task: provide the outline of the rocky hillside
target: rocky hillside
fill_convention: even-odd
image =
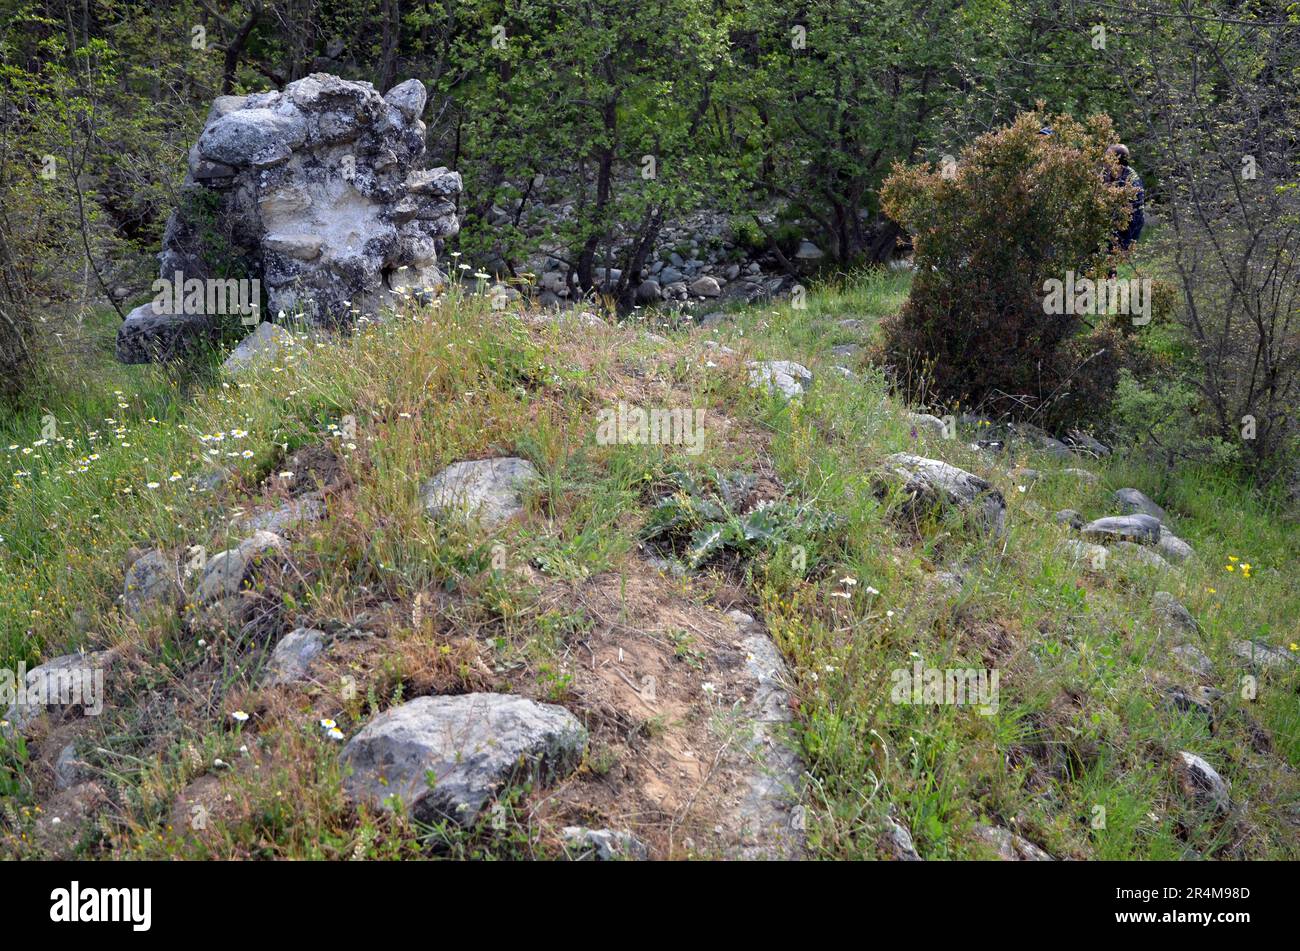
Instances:
[[[1082,433],[1053,435],[973,417],[945,418],[898,404],[865,357],[878,319],[902,304],[908,277],[886,272],[811,294],[805,304],[741,308],[710,330],[536,310],[456,284],[438,301],[411,300],[347,338],[283,330],[197,377],[156,366],[101,366],[71,382],[49,419],[16,424],[1,446],[6,492],[0,514],[0,650],[31,688],[7,711],[0,747],[4,853],[21,856],[273,858],[478,856],[605,858],[804,857],[1071,859],[1297,857],[1300,740],[1295,525],[1205,474],[1159,471]],[[56,703],[65,671],[103,691]]]

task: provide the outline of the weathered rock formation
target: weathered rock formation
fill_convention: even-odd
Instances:
[[[118,332],[117,357],[129,364],[177,356],[232,329],[251,328],[263,317],[297,316],[323,326],[349,326],[359,314],[373,315],[400,296],[432,294],[446,281],[436,262],[440,241],[458,232],[455,198],[461,189],[460,175],[443,168],[423,170],[425,89],[418,80],[408,80],[381,96],[371,85],[316,73],[288,85],[283,92],[217,97],[191,154],[181,202],[167,225],[161,257],[160,278],[176,291],[163,303],[158,298],[132,311]]]

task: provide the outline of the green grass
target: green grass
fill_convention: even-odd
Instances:
[[[102,728],[100,770],[116,791],[122,817],[93,855],[264,857],[540,856],[549,854],[521,808],[504,824],[463,833],[350,810],[340,795],[334,746],[322,741],[310,710],[280,711],[261,735],[267,771],[230,775],[244,808],[198,846],[178,846],[170,831],[170,802],[216,758],[240,763],[242,741],[226,715],[252,680],[238,642],[198,646],[176,621],[134,623],[116,605],[129,555],[145,546],[225,548],[230,510],[273,497],[277,475],[295,449],[323,442],[337,450],[354,485],[323,531],[310,532],[294,549],[303,576],[283,591],[287,616],[345,617],[389,603],[409,618],[415,598],[455,593],[433,638],[414,623],[391,634],[391,654],[343,707],[348,729],[433,676],[472,684],[475,649],[497,670],[530,669],[547,697],[563,703],[568,687],[559,657],[580,645],[589,621],[580,605],[549,602],[526,577],[490,569],[494,552],[472,536],[434,530],[419,507],[419,482],[453,460],[509,453],[529,457],[543,474],[525,520],[504,539],[512,563],[533,565],[542,578],[577,583],[635,559],[646,518],[674,472],[774,472],[788,497],[835,517],[821,526],[787,526],[768,544],[739,547],[701,571],[744,587],[794,671],[799,745],[811,774],[809,841],[818,856],[876,858],[882,821],[891,806],[927,858],[984,856],[971,828],[980,821],[1013,828],[1056,856],[1081,858],[1298,857],[1300,730],[1296,669],[1261,675],[1255,699],[1244,699],[1232,639],[1253,638],[1290,650],[1300,616],[1294,518],[1214,471],[1158,471],[1124,454],[1080,462],[1100,479],[1090,486],[1060,472],[1065,464],[1021,450],[997,457],[915,432],[866,357],[832,358],[832,345],[870,342],[872,327],[906,300],[908,274],[875,272],[816,289],[801,303],[749,308],[710,332],[676,332],[661,346],[635,328],[533,327],[459,295],[333,343],[304,342],[276,365],[235,381],[207,371],[179,380],[154,367],[120,367],[104,357],[109,322],[86,331],[98,352],[0,428],[0,664],[33,663],[79,646],[125,645],[139,661]],[[1134,485],[1162,503],[1199,558],[1166,578],[1114,560],[1099,574],[1073,562],[1060,545],[1073,534],[1051,517],[1067,506],[1089,518],[1111,513],[1110,491]],[[911,527],[871,489],[873,468],[896,450],[936,456],[991,480],[1008,498],[1008,534],[996,542],[975,534],[950,513]],[[707,406],[715,427],[698,457],[672,447],[595,445],[596,410],[627,393],[629,399]],[[890,702],[890,673],[919,659],[930,667],[995,667],[1001,676],[998,712]],[[1195,685],[1169,652],[1180,641],[1151,614],[1153,591],[1170,590],[1202,623],[1194,642],[1215,662],[1215,727],[1166,703],[1164,688]],[[1231,784],[1238,812],[1224,820],[1182,795],[1169,761],[1184,748],[1207,758]],[[792,405],[747,386],[743,359],[796,359],[815,369],[816,386]],[[0,752],[0,788],[21,831],[38,799],[24,752]],[[131,700],[184,686],[189,702],[166,715]],[[205,492],[200,480],[220,465],[233,473],[226,485]],[[730,364],[700,341],[706,334],[741,352]],[[1009,474],[1019,464],[1041,470],[1043,479],[1027,484]],[[959,591],[938,584],[936,570],[961,571]],[[57,419],[57,439],[39,442],[46,413]]]

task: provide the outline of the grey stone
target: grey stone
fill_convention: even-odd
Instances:
[[[643,861],[648,859],[649,853],[644,843],[627,831],[619,832],[606,829],[595,830],[584,827],[570,826],[563,829],[561,835],[569,857],[578,860],[610,861],[625,860]]]
[[[173,313],[151,301],[132,310],[118,328],[115,349],[117,359],[124,364],[141,364],[153,362],[166,362],[183,359],[217,343],[221,331],[217,319],[202,313],[195,314]]]
[[[884,847],[895,860],[904,861],[923,861],[916,849],[910,832],[900,823],[891,816],[887,816],[881,838]]]
[[[1071,430],[1063,440],[1072,450],[1078,453],[1098,457],[1103,457],[1111,455],[1111,449],[1086,432],[1079,430]]]
[[[69,743],[61,749],[53,765],[56,790],[65,790],[87,781],[91,778],[87,765],[78,757],[75,743]]]
[[[1073,478],[1090,485],[1096,484],[1100,481],[1098,476],[1094,473],[1088,470],[1074,467],[1060,469],[1061,475]]]
[[[282,535],[288,530],[305,523],[321,521],[325,518],[326,508],[322,497],[317,493],[309,493],[297,498],[288,500],[274,509],[252,515],[235,523],[234,530],[238,535],[248,535],[261,531]]]
[[[225,598],[237,595],[258,564],[272,553],[286,551],[285,541],[273,532],[257,531],[234,548],[220,552],[208,559],[199,582],[197,600],[198,604],[212,604]]]
[[[1257,670],[1286,669],[1300,664],[1300,654],[1254,641],[1238,639],[1229,642],[1228,649],[1251,668]]]
[[[878,490],[888,485],[900,485],[903,492],[911,496],[911,506],[951,505],[974,513],[982,530],[993,535],[1000,535],[1004,531],[1006,506],[1004,497],[985,480],[964,470],[940,461],[904,453],[895,453],[887,458],[883,476],[878,482]]]
[[[1168,523],[1167,513],[1158,505],[1140,491],[1134,488],[1120,488],[1114,493],[1113,497],[1125,514],[1140,513],[1154,518],[1162,523]]]
[[[532,462],[516,457],[501,458],[458,462],[449,466],[424,485],[421,490],[422,500],[428,516],[439,519],[457,512],[479,522],[485,528],[498,527],[524,510],[523,492],[540,477]]]
[[[268,108],[244,108],[227,113],[206,127],[200,136],[198,146],[200,153],[209,160],[237,168],[247,166],[264,168],[287,160],[294,149],[305,143],[307,135],[306,123],[300,115],[278,113]]]
[[[906,418],[918,432],[923,431],[936,438],[946,438],[948,434],[946,426],[943,420],[933,415],[924,413],[908,412]]]
[[[1198,755],[1185,751],[1179,751],[1175,757],[1174,765],[1181,787],[1187,796],[1200,804],[1214,807],[1217,811],[1226,812],[1231,808],[1230,786],[1211,765]]]
[[[1158,619],[1172,630],[1184,633],[1199,633],[1199,625],[1184,605],[1171,594],[1164,591],[1156,591],[1153,596],[1152,601],[1153,609]]]
[[[855,359],[862,351],[862,347],[856,344],[845,344],[832,347],[831,352],[832,356],[839,359]]]
[[[421,697],[379,714],[346,745],[341,760],[347,771],[343,786],[352,799],[379,807],[395,796],[417,820],[428,821],[449,818],[468,827],[490,799],[505,785],[527,780],[542,783],[567,774],[581,762],[588,736],[581,723],[564,708],[503,694],[471,693],[454,696]]]
[[[250,334],[241,341],[223,363],[223,369],[232,374],[258,366],[263,366],[275,361],[286,346],[291,346],[294,342],[293,334],[279,325],[264,321]]]
[[[1185,669],[1200,676],[1211,676],[1214,670],[1214,665],[1212,661],[1200,648],[1190,644],[1183,644],[1174,647],[1171,653],[1177,663]]]
[[[724,757],[727,766],[739,775],[738,803],[724,820],[724,853],[729,857],[750,860],[786,860],[802,857],[806,847],[802,799],[803,765],[788,735],[792,724],[791,699],[785,685],[791,681],[784,659],[763,627],[741,612],[733,612],[731,616],[743,636],[739,644],[745,655],[745,673],[755,687],[732,725],[739,738]]]
[[[1115,542],[1111,548],[1127,561],[1166,572],[1173,569],[1173,565],[1169,564],[1155,551],[1134,542]]]
[[[714,298],[718,297],[721,293],[721,289],[718,282],[715,278],[706,275],[699,278],[692,282],[689,289],[692,294],[699,297]]]
[[[123,605],[127,614],[137,620],[152,611],[162,607],[171,607],[180,603],[182,594],[179,582],[178,560],[155,548],[135,561],[126,573],[123,589]]]
[[[795,254],[795,259],[810,261],[820,260],[824,256],[824,252],[812,242],[805,239],[801,241],[798,249]]]
[[[810,388],[813,380],[812,372],[800,364],[790,361],[752,361],[747,364],[749,372],[749,382],[752,386],[766,389],[770,393],[779,393],[788,399],[799,397]]]
[[[399,110],[408,122],[417,120],[423,112],[427,101],[427,92],[422,82],[416,79],[409,79],[395,86],[384,94],[384,101]]]
[[[286,635],[277,643],[267,664],[264,682],[265,686],[277,686],[304,679],[313,661],[325,651],[327,634],[317,629],[299,628]]]
[[[984,824],[975,825],[974,832],[977,837],[995,850],[999,859],[1005,861],[1053,861],[1052,857],[1042,849],[1020,836],[1002,828]]]
[[[1076,530],[1082,528],[1084,522],[1082,516],[1076,511],[1072,509],[1063,509],[1056,512],[1053,519],[1059,524],[1064,524]]]
[[[636,289],[635,296],[636,302],[640,304],[647,304],[657,302],[661,296],[661,286],[658,280],[652,279],[648,279],[640,283]]]
[[[1152,549],[1129,541],[1121,541],[1113,544],[1112,549],[1123,558],[1145,566],[1163,571],[1171,570],[1173,566]]]
[[[1093,571],[1105,571],[1110,552],[1103,546],[1077,540],[1070,539],[1063,542],[1061,548],[1068,555],[1077,563],[1084,563]]]
[[[11,703],[2,719],[0,735],[9,736],[25,734],[46,712],[58,712],[79,707],[84,714],[95,715],[102,711],[96,708],[105,701],[102,692],[104,672],[116,660],[113,651],[105,651],[77,653],[57,657],[29,670],[24,677],[22,694]]]
[[[1086,538],[1102,541],[1131,540],[1153,545],[1158,544],[1160,536],[1160,523],[1149,515],[1109,516],[1089,522],[1080,530]]]
[[[242,280],[261,282],[270,315],[302,315],[307,322],[328,327],[351,326],[359,315],[378,317],[385,309],[409,298],[426,301],[447,283],[437,264],[437,242],[458,233],[455,198],[461,187],[460,176],[445,169],[417,169],[424,152],[425,127],[418,117],[426,98],[422,84],[412,79],[393,88],[387,101],[371,86],[316,72],[287,85],[284,91],[218,101],[198,141],[182,192],[195,200],[180,202],[165,227],[160,265],[162,279],[214,281],[220,271]],[[119,330],[118,354],[124,362],[145,362],[186,355],[241,321],[220,306],[214,314],[134,312]],[[223,248],[222,261],[211,259],[214,234]]]
[[[1158,548],[1164,558],[1177,564],[1183,562],[1194,556],[1194,551],[1189,544],[1169,531],[1165,526],[1161,523]]]
[[[1020,422],[1007,425],[1009,430],[1022,441],[1058,459],[1068,459],[1072,457],[1069,447],[1040,428],[1030,423]]]

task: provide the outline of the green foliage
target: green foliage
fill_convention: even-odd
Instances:
[[[1041,415],[1054,425],[1074,421],[1108,395],[1106,383],[1122,364],[1123,346],[1117,334],[1100,332],[1084,337],[1092,325],[1087,316],[1049,311],[1048,282],[1104,278],[1108,243],[1118,223],[1126,221],[1131,189],[1107,185],[1101,173],[1114,164],[1104,153],[1115,137],[1106,116],[1079,123],[1068,116],[1026,112],[1007,127],[979,137],[952,165],[897,166],[881,192],[886,212],[913,235],[917,275],[909,301],[897,317],[884,322],[884,357],[902,376],[901,382],[914,398],[977,405],[994,414]],[[1082,390],[1088,399],[1071,401],[1061,397]],[[1039,134],[1046,124],[1055,129],[1052,135]]]
[[[717,472],[704,480],[678,470],[667,477],[674,490],[653,509],[642,535],[645,540],[658,542],[677,552],[687,568],[693,570],[728,549],[745,558],[760,552],[772,552],[780,547],[831,532],[841,521],[811,504],[780,500],[760,504],[744,514],[736,512],[730,500],[743,477],[728,479]]]

